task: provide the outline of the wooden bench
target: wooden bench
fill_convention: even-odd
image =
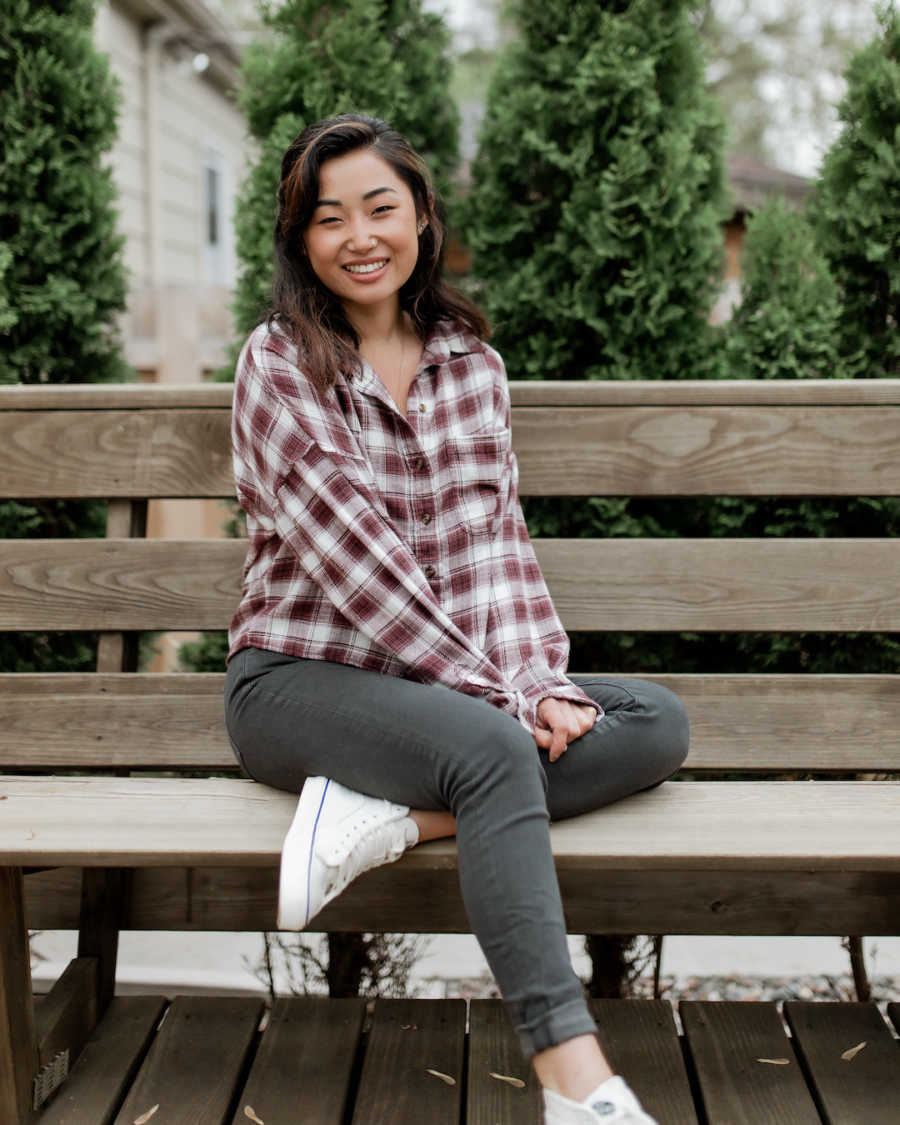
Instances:
[[[259,931],[275,927],[277,861],[295,798],[240,778],[223,730],[220,675],[148,675],[135,672],[140,631],[222,629],[237,602],[244,544],[234,540],[173,542],[144,539],[148,499],[231,497],[229,386],[2,388],[3,497],[109,499],[106,540],[5,541],[0,572],[0,629],[101,631],[96,674],[0,675],[0,1123],[31,1122],[35,1075],[47,1090],[88,1042],[40,1121],[131,1122],[160,1102],[158,1122],[246,1122],[248,1104],[263,1121],[422,1122],[537,1122],[533,1082],[521,1089],[489,1074],[527,1076],[496,1004],[460,1004],[378,1000],[372,1015],[356,1002],[280,1000],[260,1033],[261,1000],[175,999],[157,1032],[165,1000],[112,997],[119,929]],[[900,680],[897,676],[711,674],[654,676],[684,698],[693,724],[686,778],[551,829],[570,933],[898,935],[900,930]],[[513,383],[513,431],[524,495],[743,496],[900,496],[900,380],[724,383]],[[900,543],[895,539],[542,540],[536,549],[566,628],[593,631],[900,632]],[[601,1003],[605,1041],[661,1122],[897,1122],[897,1042],[874,1005],[789,1006],[790,1040],[773,1005],[680,1005],[680,1032],[668,1004]],[[453,842],[434,842],[361,879],[320,916],[323,931],[466,932]],[[80,929],[78,954],[48,997],[32,1005],[26,929]],[[851,1065],[832,1056],[865,1040]],[[286,1116],[298,1096],[317,1108]],[[782,771],[792,780],[753,780]]]

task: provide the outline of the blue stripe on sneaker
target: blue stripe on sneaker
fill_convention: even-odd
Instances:
[[[310,921],[310,899],[311,877],[311,869],[315,846],[316,834],[318,825],[328,788],[330,784],[330,779],[327,779],[325,785],[317,812],[310,844],[308,859],[306,902],[306,914],[305,925]]]

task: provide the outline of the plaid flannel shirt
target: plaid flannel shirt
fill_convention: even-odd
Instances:
[[[236,370],[233,418],[234,469],[238,499],[247,516],[249,540],[241,600],[229,631],[229,654],[249,645],[276,652],[349,664],[482,697],[533,730],[538,702],[549,695],[601,709],[565,676],[570,645],[550,599],[528,536],[517,492],[518,470],[510,439],[510,400],[503,362],[493,349],[468,333],[442,323],[427,340],[403,417],[374,371],[364,362],[358,372],[340,377],[332,390],[322,393],[298,369],[296,348],[277,327],[258,326],[245,343]]]

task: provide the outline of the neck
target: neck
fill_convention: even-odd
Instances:
[[[372,344],[387,343],[395,339],[405,331],[405,320],[398,301],[390,305],[381,305],[370,308],[356,306],[351,309],[346,309],[348,319],[359,337],[361,345],[368,343]]]

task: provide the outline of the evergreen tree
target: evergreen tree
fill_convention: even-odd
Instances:
[[[852,373],[859,377],[900,376],[900,13],[893,3],[879,10],[880,34],[852,58],[847,71],[848,92],[838,108],[843,130],[825,158],[821,179],[812,208],[820,242],[842,295],[838,342]]]
[[[487,311],[495,322],[496,342],[513,377],[680,378],[710,375],[714,364],[707,321],[721,273],[722,237],[719,223],[724,217],[723,125],[719,106],[704,90],[704,52],[686,0],[550,0],[535,5],[518,0],[513,7],[522,32],[498,61],[474,167],[468,231]]]
[[[0,165],[0,383],[76,383],[122,379],[129,373],[120,352],[112,320],[125,305],[126,277],[117,233],[112,174],[100,161],[115,140],[117,92],[105,58],[95,50],[92,39],[93,0],[7,0],[0,8],[0,125],[4,134]],[[103,535],[105,517],[103,504],[43,501],[0,503],[0,537]],[[75,634],[0,634],[0,668],[6,671],[75,670],[93,666],[94,637]]]
[[[4,137],[0,169],[0,293],[6,291],[0,351],[0,381],[7,383],[74,383],[121,379],[127,374],[112,326],[113,316],[125,307],[126,281],[121,255],[122,239],[117,235],[112,172],[100,164],[103,153],[111,147],[116,133],[117,92],[105,58],[92,43],[93,0],[56,0],[52,5],[34,0],[7,0],[0,9],[0,122]]]
[[[776,195],[749,220],[742,257],[742,301],[729,325],[728,342],[729,372],[734,378],[832,378],[841,373],[835,338],[839,311],[836,287],[823,256],[816,246],[813,231],[806,217],[790,207]]]
[[[264,21],[270,34],[247,49],[244,65],[245,84],[241,99],[250,134],[259,142],[259,156],[244,183],[238,204],[236,226],[240,273],[234,309],[239,336],[253,329],[267,309],[272,273],[272,233],[281,157],[291,140],[311,122],[340,112],[362,112],[385,119],[407,137],[428,163],[443,194],[447,191],[450,173],[458,157],[458,111],[448,95],[450,81],[449,34],[441,16],[423,12],[421,0],[352,0],[336,7],[317,0],[288,0],[282,6],[265,8]],[[233,364],[226,377],[233,377]]]

